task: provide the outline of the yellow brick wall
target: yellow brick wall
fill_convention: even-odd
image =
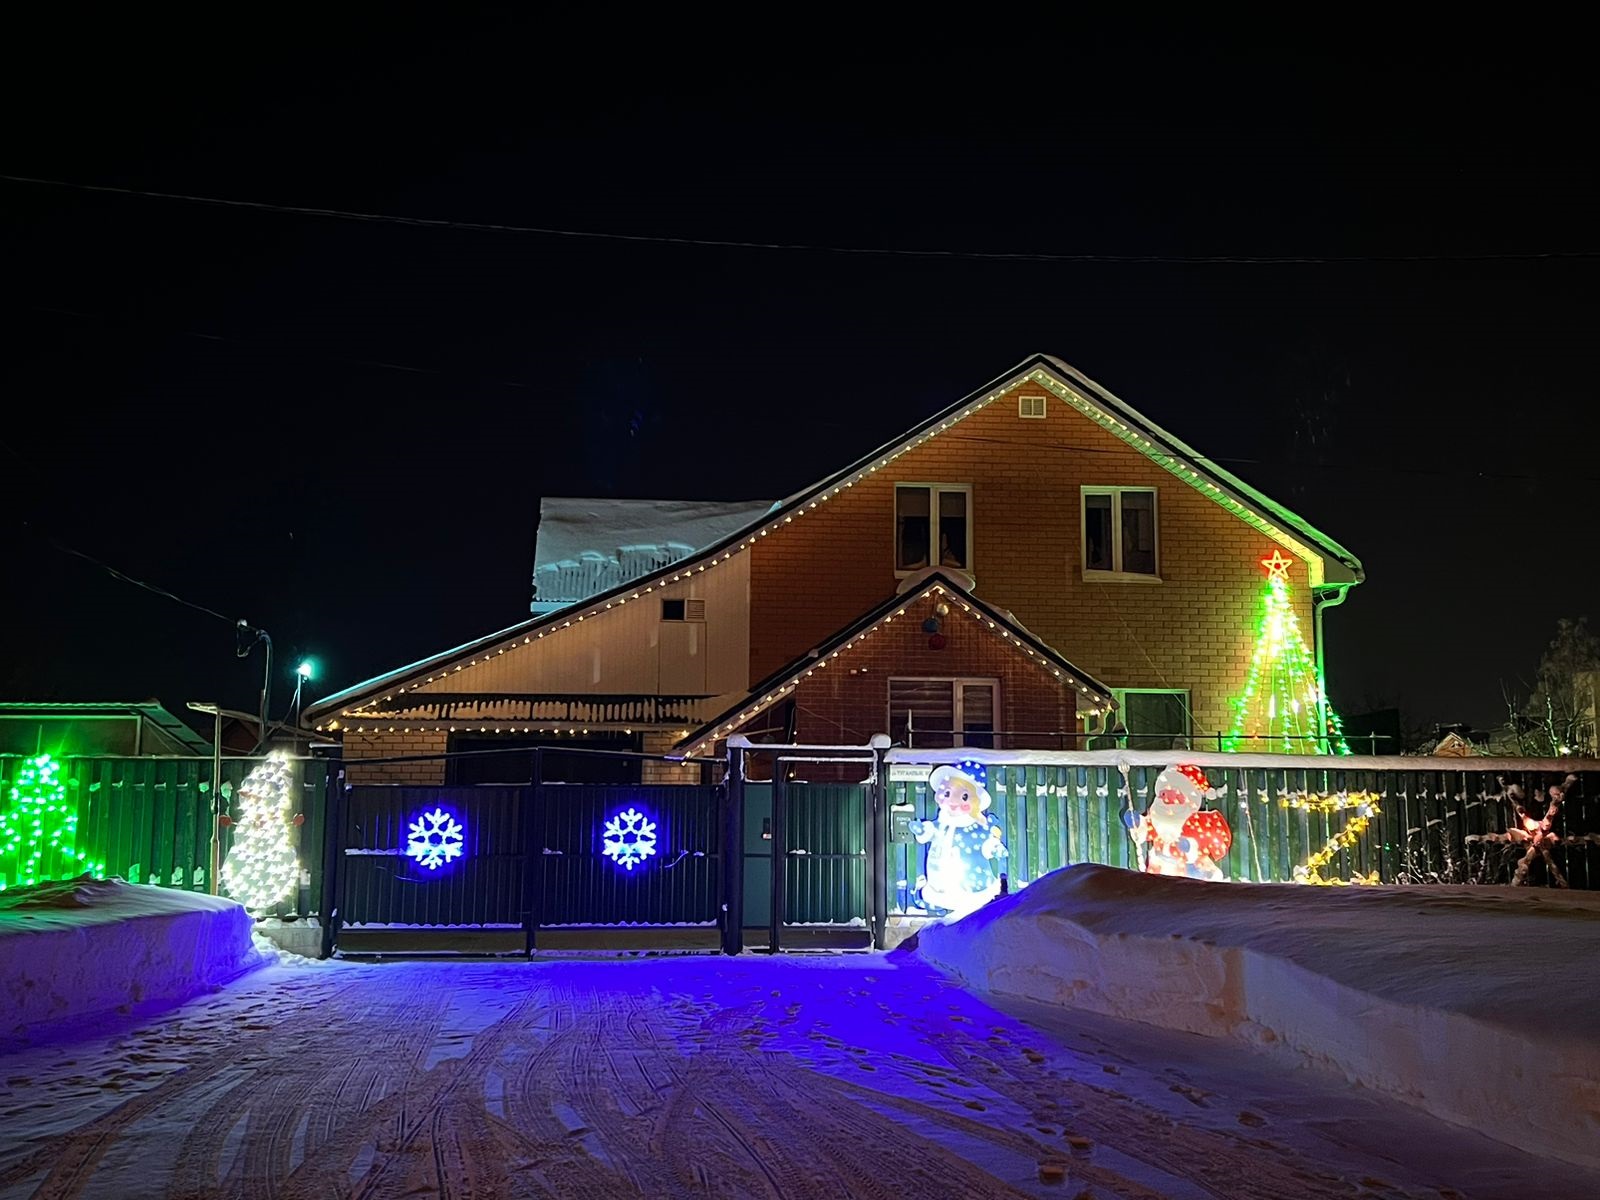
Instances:
[[[1187,688],[1198,739],[1228,729],[1231,698],[1243,687],[1265,574],[1258,561],[1275,547],[1269,539],[1052,395],[1043,420],[1019,418],[1017,393],[1048,394],[1039,386],[1024,384],[755,545],[751,570],[751,680],[756,682],[813,647],[895,592],[893,492],[895,482],[971,484],[975,594],[1005,609],[1069,660],[1111,687]],[[1160,582],[1085,581],[1082,570],[1081,485],[1150,486],[1157,490]],[[1307,569],[1297,560],[1289,575],[1305,637],[1313,637]]]
[[[447,750],[448,734],[445,730],[413,730],[408,731],[358,733],[346,730],[343,735],[343,752],[346,763],[346,783],[351,784],[386,784],[437,785],[445,782],[446,762],[443,758],[402,763],[379,763],[364,765],[358,760],[436,754],[442,754]]]
[[[644,760],[642,764],[641,782],[645,784],[698,784],[700,780],[700,767],[696,765],[676,765],[658,761]],[[677,739],[677,731],[646,731],[642,736],[642,750],[646,753],[670,753]]]

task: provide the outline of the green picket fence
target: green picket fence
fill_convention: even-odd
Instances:
[[[212,759],[182,757],[63,757],[57,760],[68,800],[78,805],[77,847],[105,866],[106,874],[135,882],[203,893],[208,891],[212,832]],[[306,818],[297,833],[302,874],[295,894],[275,908],[271,915],[292,916],[317,912],[321,894],[324,763],[295,759],[296,803],[293,810]],[[223,758],[221,765],[222,793],[231,799],[239,784],[261,760],[248,758]],[[5,804],[24,758],[0,755],[0,804]],[[224,826],[220,850],[224,861],[231,846],[231,829]]]
[[[1540,796],[1567,773],[1565,764],[1551,763],[1552,770],[1497,769],[1492,760],[1473,760],[1461,770],[1410,770],[1402,758],[1393,770],[1329,768],[1326,760],[1304,769],[1205,767],[1209,781],[1219,793],[1211,805],[1224,813],[1232,832],[1231,850],[1221,865],[1231,880],[1289,883],[1313,856],[1325,850],[1357,815],[1357,810],[1316,811],[1288,803],[1306,794],[1333,795],[1368,793],[1376,799],[1371,821],[1332,854],[1320,875],[1329,882],[1376,878],[1383,883],[1506,884],[1526,846],[1505,837],[1518,818],[1507,797],[1515,787],[1525,796]],[[1130,767],[1126,783],[1115,766],[996,765],[989,767],[990,816],[1001,826],[1009,854],[993,864],[1015,889],[1069,863],[1096,863],[1139,869],[1139,850],[1122,821],[1124,807],[1142,814],[1149,808],[1160,767]],[[1575,888],[1600,888],[1600,773],[1579,771],[1555,822],[1554,858],[1566,884]],[[894,912],[917,911],[915,888],[924,863],[925,846],[891,840],[889,844],[889,908]],[[920,819],[936,819],[938,809],[923,780],[888,783],[890,809]],[[1548,883],[1555,877],[1537,864],[1531,882]]]

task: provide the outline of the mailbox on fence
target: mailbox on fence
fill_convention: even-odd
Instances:
[[[910,826],[915,814],[915,805],[908,803],[898,803],[890,805],[890,844],[908,844],[914,841]]]

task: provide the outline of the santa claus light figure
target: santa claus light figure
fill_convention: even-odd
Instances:
[[[1152,873],[1214,881],[1225,881],[1227,877],[1219,863],[1231,847],[1231,831],[1222,813],[1201,808],[1205,796],[1210,789],[1203,771],[1194,765],[1164,768],[1156,780],[1154,798],[1145,816],[1138,818],[1133,830],[1135,840],[1146,845],[1145,871]]]

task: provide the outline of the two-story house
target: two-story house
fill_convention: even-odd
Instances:
[[[1364,577],[1356,557],[1060,360],[1039,354],[794,496],[774,503],[545,501],[535,573],[539,586],[532,619],[347,689],[310,708],[307,721],[342,736],[347,759],[492,749],[508,753],[370,767],[367,780],[403,782],[522,778],[528,762],[510,751],[545,746],[545,771],[626,780],[631,764],[560,763],[559,747],[581,745],[712,755],[730,734],[813,744],[860,744],[881,731],[906,744],[1074,748],[1111,728],[1137,745],[1212,744],[1227,730],[1254,648],[1264,557],[1286,556],[1294,607],[1321,669],[1323,612]],[[645,779],[673,778],[658,766]]]

